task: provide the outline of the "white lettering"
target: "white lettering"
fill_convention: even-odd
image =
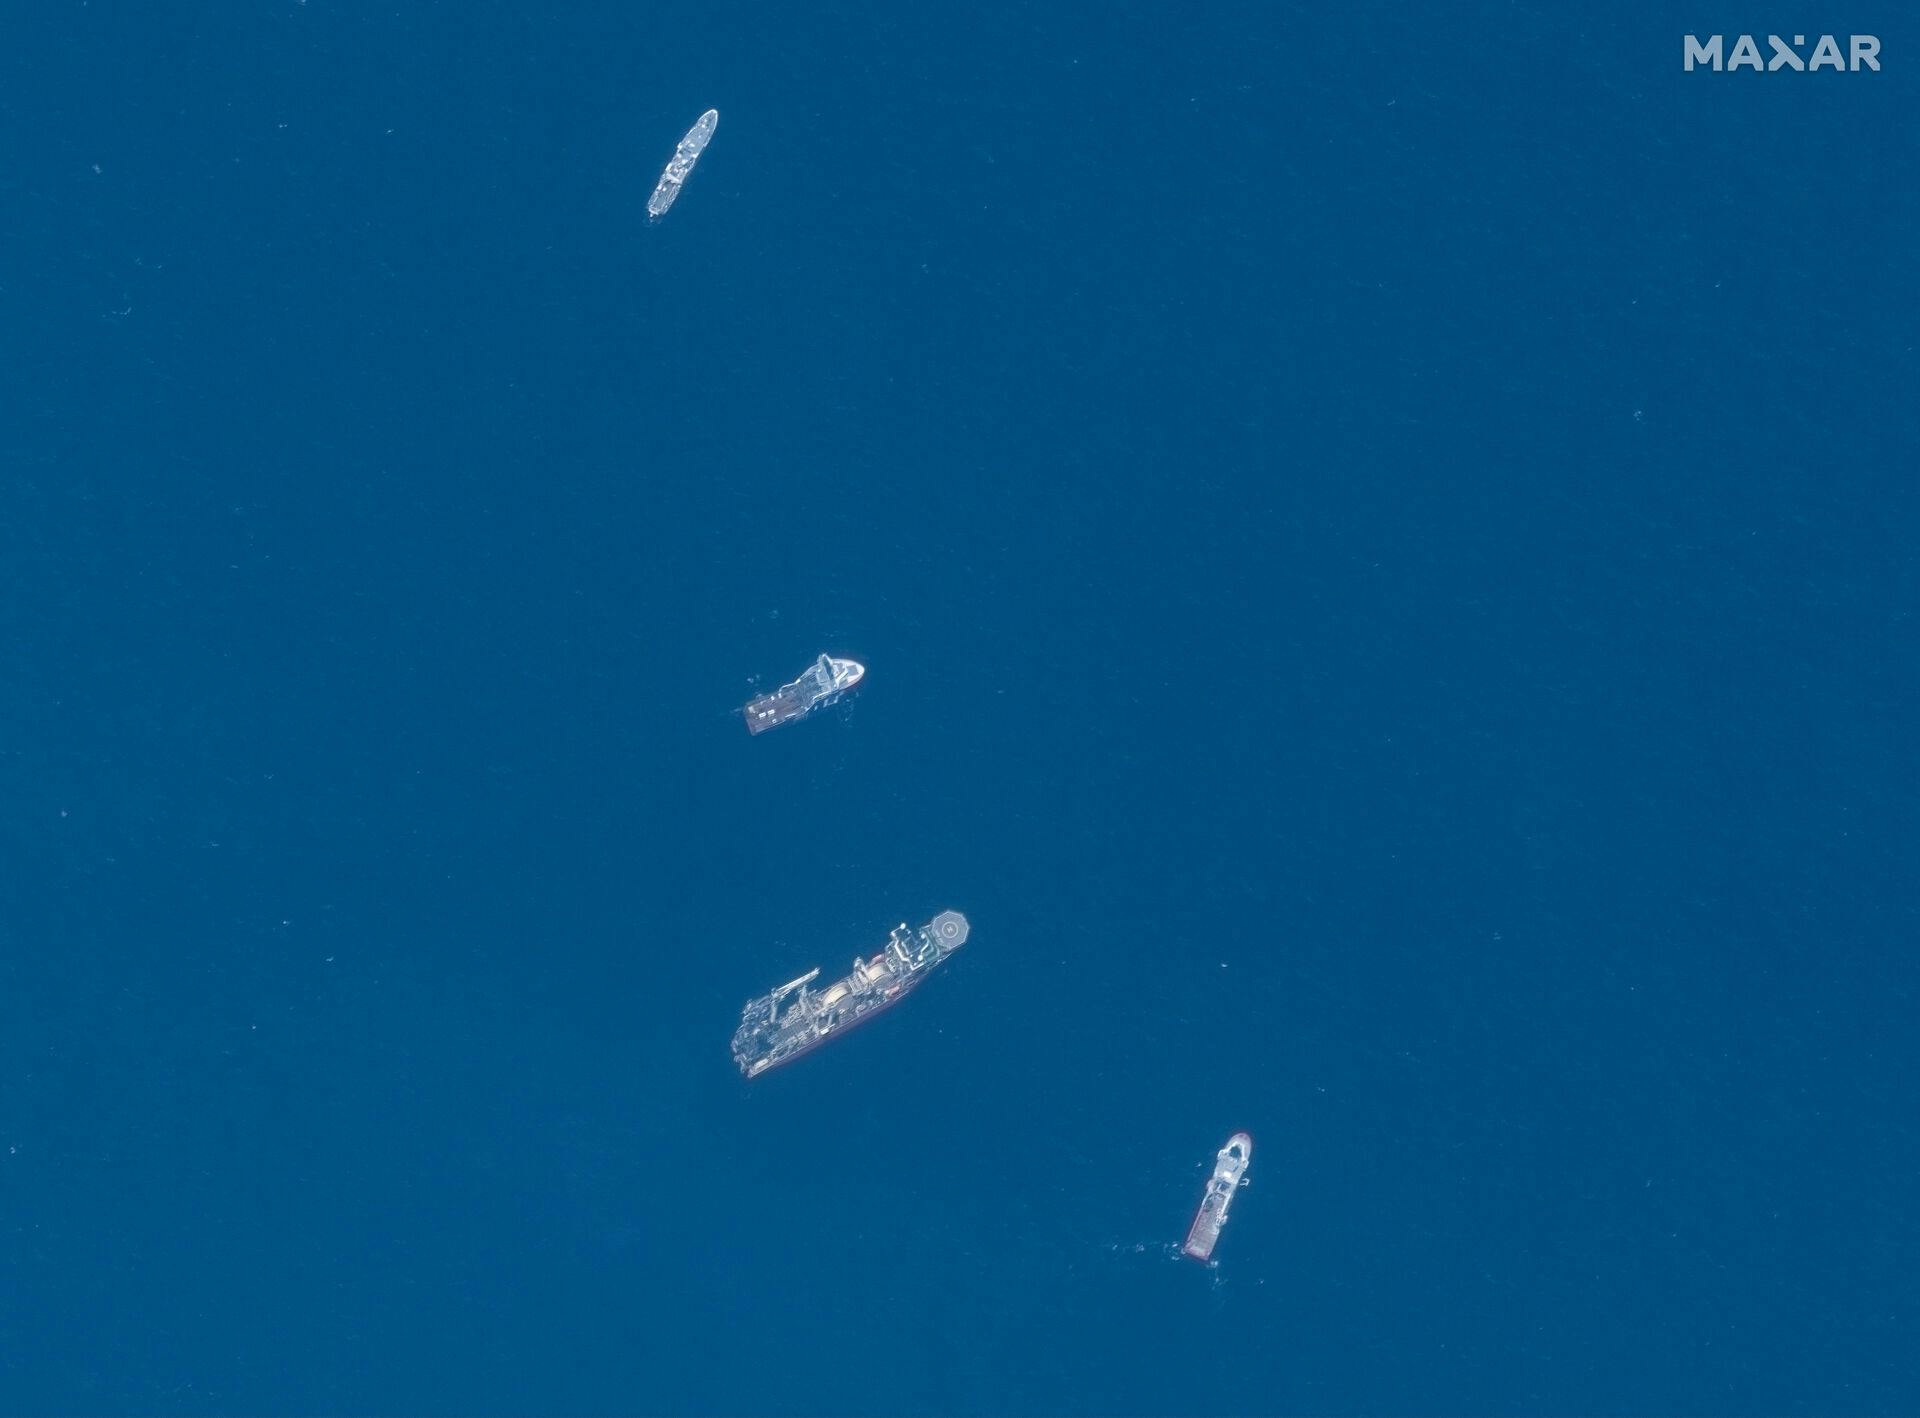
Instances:
[[[1794,33],[1790,42],[1780,34],[1765,35],[1772,57],[1765,60],[1753,34],[1739,34],[1727,50],[1723,34],[1711,34],[1704,39],[1692,34],[1683,35],[1683,69],[1689,73],[1697,67],[1707,67],[1716,72],[1730,72],[1746,67],[1759,72],[1774,72],[1784,68],[1799,72],[1812,72],[1828,68],[1838,71],[1880,70],[1881,41],[1876,35],[1849,35],[1849,55],[1843,56],[1838,40],[1831,34],[1820,34],[1810,56],[1803,55],[1808,36]]]
[[[1697,63],[1710,63],[1712,70],[1718,72],[1722,67],[1722,35],[1711,35],[1708,43],[1703,47],[1694,35],[1689,34],[1684,37],[1683,66],[1685,71],[1691,72]]]

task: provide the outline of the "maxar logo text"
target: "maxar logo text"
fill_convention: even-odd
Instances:
[[[1827,68],[1837,71],[1879,70],[1880,39],[1871,35],[1849,35],[1847,56],[1844,60],[1838,40],[1831,34],[1820,35],[1808,55],[1801,53],[1807,43],[1805,35],[1794,35],[1790,44],[1780,35],[1768,34],[1766,40],[1770,53],[1766,58],[1752,35],[1740,34],[1728,50],[1721,34],[1710,35],[1704,43],[1690,33],[1684,37],[1683,68],[1689,72],[1702,65],[1716,72],[1750,68],[1755,71],[1816,71]]]

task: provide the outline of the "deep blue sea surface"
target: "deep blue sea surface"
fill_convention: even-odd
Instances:
[[[0,330],[0,1411],[10,1414],[1894,1415],[1920,1412],[1916,531],[1920,529],[1920,29],[1907,5],[1177,4],[1035,5],[49,3],[18,7],[0,65]],[[907,1005],[790,1069],[743,1084],[726,1049],[744,999],[952,906],[973,938]],[[1877,33],[1880,73],[1683,73],[1684,33]],[[806,723],[750,739],[737,706],[826,649],[871,667],[856,697]],[[1213,1271],[1173,1257],[1217,1146],[1244,1127],[1257,1150]],[[643,203],[676,138],[709,106],[719,131],[669,219],[647,229]]]

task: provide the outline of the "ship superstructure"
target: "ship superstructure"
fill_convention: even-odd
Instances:
[[[820,973],[818,967],[797,979],[747,1003],[732,1042],[732,1054],[743,1075],[749,1079],[799,1057],[902,999],[968,938],[970,926],[963,914],[947,909],[916,930],[901,924],[891,932],[886,947],[866,960],[855,958],[851,972],[822,990],[809,988]]]
[[[1217,1154],[1215,1167],[1182,1249],[1187,1256],[1203,1261],[1208,1261],[1228,1218],[1229,1207],[1237,1190],[1244,1182],[1251,1155],[1252,1139],[1247,1133],[1234,1134]]]
[[[850,689],[865,676],[865,667],[857,661],[822,654],[800,677],[769,694],[758,697],[745,706],[743,712],[750,732],[755,734],[802,717]]]

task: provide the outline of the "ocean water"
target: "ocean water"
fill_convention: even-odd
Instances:
[[[12,356],[0,460],[0,1411],[24,1414],[1901,1414],[1920,1408],[1915,1009],[1916,41],[1907,8],[1565,11],[1549,6],[550,7],[269,2],[172,11],[102,3],[41,7],[7,46],[4,313]],[[952,906],[972,920],[970,944],[900,1010],[750,1087],[726,1056],[744,999]],[[1877,33],[1879,74],[1683,74],[1681,35],[1706,28]],[[870,666],[855,697],[809,722],[750,740],[736,708],[826,649]],[[1223,1138],[1246,1128],[1256,1155],[1212,1270],[1172,1257]],[[679,134],[708,106],[720,128],[668,220],[646,229],[644,200]]]

